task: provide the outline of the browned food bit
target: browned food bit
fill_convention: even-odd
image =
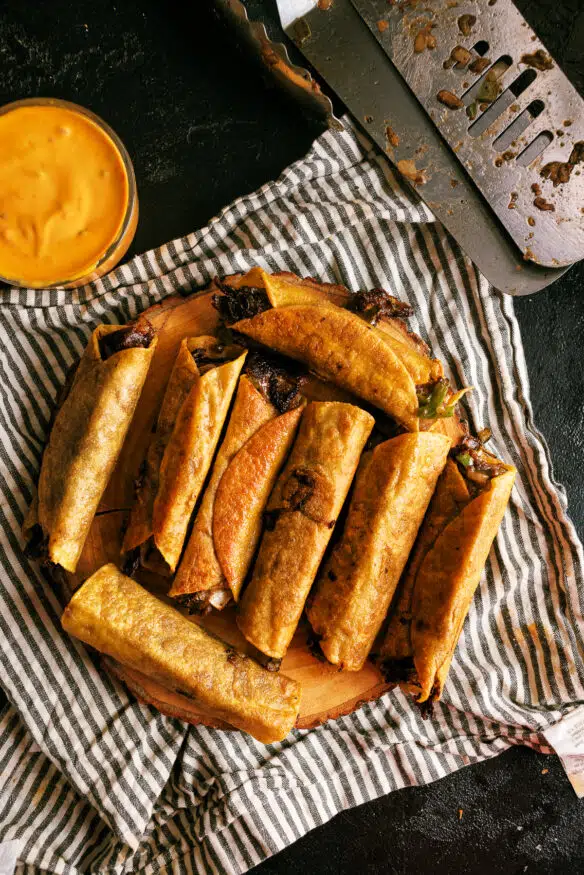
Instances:
[[[443,64],[444,68],[447,69],[454,66],[458,69],[464,69],[472,58],[472,55],[470,51],[462,46],[458,45],[453,48],[449,57]]]
[[[534,217],[533,216],[529,216],[527,219],[527,223],[532,227],[536,225],[536,221]]]
[[[484,57],[478,57],[473,62],[469,64],[468,69],[472,72],[476,74],[480,74],[484,72],[491,64],[491,59]]]
[[[212,305],[218,311],[221,318],[228,326],[245,318],[251,318],[271,307],[266,291],[259,287],[246,286],[234,289],[218,277],[213,281],[223,294],[222,295],[214,294],[212,298]]]
[[[391,147],[396,148],[399,144],[399,136],[395,132],[390,126],[386,126],[386,138],[388,143]]]
[[[541,176],[546,179],[549,179],[553,184],[556,187],[569,181],[574,166],[567,162],[553,161],[545,165],[541,171]]]
[[[540,185],[536,182],[533,182],[531,186],[531,191],[537,196],[541,195],[541,189]]]
[[[323,11],[327,11],[331,8],[333,1],[334,0],[318,0],[318,8]]]
[[[492,432],[489,427],[485,427],[479,431],[477,435],[479,441],[484,444],[490,440],[492,436]]]
[[[105,334],[99,339],[99,349],[103,362],[113,355],[121,351],[133,348],[148,348],[154,338],[155,334],[154,328],[147,319],[141,317],[137,322],[123,327],[117,331]]]
[[[511,192],[510,199],[508,206],[509,209],[514,209],[516,208],[516,204],[518,197],[518,193],[516,192]]]
[[[533,203],[536,208],[541,211],[555,211],[555,205],[547,201],[542,196],[538,196],[534,199]]]
[[[572,172],[576,166],[584,160],[584,141],[579,141],[574,144],[567,162],[554,161],[547,164],[541,169],[541,176],[552,181],[554,187],[569,181]]]
[[[214,347],[197,347],[191,351],[191,355],[197,366],[200,376],[219,364],[224,363],[226,359],[225,350],[220,344]]]
[[[407,318],[413,314],[413,308],[407,303],[400,300],[381,288],[375,288],[368,291],[360,291],[351,296],[345,308],[358,314],[372,325],[376,325],[380,318]]]
[[[385,32],[389,27],[389,23],[387,20],[381,19],[377,21],[377,27],[380,33],[381,32]]]
[[[414,52],[418,54],[422,53],[426,49],[434,50],[436,46],[436,39],[430,30],[436,25],[432,22],[428,22],[416,35],[414,39]]]
[[[245,372],[254,386],[281,414],[297,406],[300,389],[308,379],[308,373],[297,363],[273,353],[252,351],[247,357],[245,367]]]
[[[461,34],[468,37],[471,33],[472,29],[476,22],[476,16],[469,14],[462,14],[458,19],[458,26]]]
[[[521,56],[521,62],[531,67],[540,71],[549,70],[553,68],[553,59],[543,49],[539,49],[532,53],[527,53]]]
[[[449,108],[454,110],[462,108],[464,104],[456,95],[449,91],[445,90],[440,90],[437,95],[437,100],[441,103]]]
[[[427,179],[424,169],[417,169],[414,161],[407,159],[398,160],[397,167],[400,173],[416,185],[422,185],[426,183]]]

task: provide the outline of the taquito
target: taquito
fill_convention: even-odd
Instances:
[[[174,572],[179,559],[191,517],[212,461],[246,354],[240,347],[222,347],[214,337],[203,336],[184,339],[181,343],[165,393],[156,426],[138,480],[136,497],[124,539],[122,550],[139,558],[140,564],[162,573]]]
[[[23,531],[32,553],[71,572],[75,570],[92,522],[120,452],[148,371],[156,345],[154,328],[143,318],[136,323],[123,327],[102,324],[96,328],[77,367],[73,381],[56,414],[42,461],[37,493],[24,524]]]
[[[237,332],[260,344],[303,363],[318,375],[361,398],[385,412],[410,431],[425,430],[429,420],[453,416],[462,392],[454,392],[444,376],[440,362],[430,357],[427,346],[406,328],[402,318],[412,314],[411,307],[379,288],[349,296],[342,288],[299,278],[292,274],[268,274],[256,267],[246,275],[215,281],[223,294],[215,296],[214,302],[224,321]]]
[[[449,459],[441,476],[390,613],[390,621],[377,659],[387,680],[396,683],[422,703],[439,699],[466,615],[509,500],[516,473],[515,467],[503,463],[485,451],[478,439],[468,436]]]
[[[306,406],[290,457],[276,484],[267,506],[266,526],[250,583],[243,593],[237,618],[238,626],[247,639],[262,653],[276,661],[284,657],[302,614],[303,608],[357,467],[361,453],[374,424],[373,417],[356,406],[338,402],[311,402]]]
[[[385,618],[387,611],[441,472],[447,460],[451,440],[443,435],[417,432],[398,436],[379,445],[371,453],[366,453],[358,470],[344,531],[319,577],[315,593],[307,608],[307,615],[318,641],[321,650],[328,661],[346,670],[357,671],[362,668]]]
[[[263,511],[280,469],[291,446],[301,414],[303,405],[297,396],[300,380],[290,376],[286,393],[271,391],[274,379],[283,379],[273,362],[252,353],[246,364],[246,373],[241,377],[223,441],[220,447],[182,559],[169,594],[190,610],[202,613],[212,606],[221,610],[232,598],[237,600],[259,538]]]
[[[73,596],[62,615],[62,626],[71,635],[157,682],[166,688],[194,700],[218,718],[266,743],[282,740],[294,726],[299,711],[300,685],[292,679],[271,674],[250,658],[237,652],[229,645],[210,634],[120,572],[113,564],[107,564],[93,574]]]

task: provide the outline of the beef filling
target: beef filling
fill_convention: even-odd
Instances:
[[[136,323],[132,323],[114,332],[104,335],[99,342],[100,352],[103,362],[120,351],[133,348],[149,348],[155,336],[155,330],[149,321],[144,318],[140,318]]]
[[[214,294],[212,298],[212,304],[219,314],[223,322],[227,325],[231,325],[243,319],[252,318],[271,307],[267,294],[263,289],[251,286],[243,286],[237,289],[232,288],[221,279],[215,278],[214,282],[223,294]]]
[[[376,325],[380,318],[407,318],[413,314],[413,308],[408,304],[401,301],[379,287],[368,291],[361,291],[351,296],[346,305],[346,309],[359,315],[371,325]]]
[[[207,614],[211,611],[210,597],[211,591],[201,591],[199,592],[186,594],[177,596],[176,599],[177,603],[186,609],[188,613],[203,616]]]
[[[486,452],[482,443],[478,438],[471,435],[465,435],[457,446],[451,450],[451,456],[457,463],[461,472],[471,487],[471,491],[475,492],[485,488],[491,479],[504,473],[507,469],[505,465]]]
[[[300,389],[308,379],[307,373],[295,363],[276,355],[261,353],[255,351],[248,354],[245,365],[245,371],[256,389],[277,409],[279,413],[284,413],[297,406]]]

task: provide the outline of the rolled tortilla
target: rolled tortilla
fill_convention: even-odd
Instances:
[[[419,426],[416,384],[394,351],[375,330],[355,314],[338,307],[313,304],[301,304],[269,309],[252,318],[237,322],[232,328],[255,341],[304,363],[319,375],[378,407],[410,430],[417,431]]]
[[[440,698],[444,684],[466,615],[508,502],[516,474],[515,468],[497,462],[496,473],[476,491],[476,483],[463,476],[455,461],[449,460],[439,481],[390,615],[390,619],[378,660],[387,679],[400,684],[405,691],[413,694],[420,703]]]
[[[380,629],[448,454],[451,441],[442,434],[420,433],[400,435],[377,446],[372,453],[366,455],[359,469],[343,535],[320,575],[315,594],[307,608],[307,616],[319,640],[320,648],[328,661],[346,670],[357,671],[362,668]]]
[[[376,306],[375,302],[389,298],[380,290],[348,296],[345,289],[345,300],[340,300],[338,289],[342,287],[319,283],[311,279],[303,279],[289,273],[269,274],[256,268],[252,277],[247,276],[247,283],[260,282],[265,289],[269,302],[273,308],[304,305],[327,306],[337,308],[345,303],[348,308],[361,315]],[[392,349],[411,377],[415,385],[432,382],[443,376],[443,368],[439,361],[430,357],[428,347],[412,332],[408,330],[402,318],[394,317],[385,318],[382,312],[367,325]],[[409,308],[405,307],[406,312],[410,312]]]
[[[144,318],[137,323],[122,328],[104,324],[96,328],[79,363],[71,386],[56,415],[42,461],[37,494],[24,525],[25,538],[35,541],[34,549],[44,558],[74,573],[96,511],[118,458],[149,368],[156,345],[153,327]]]
[[[228,579],[224,573],[214,540],[216,500],[220,483],[233,464],[237,475],[229,474],[227,478],[232,495],[226,496],[223,489],[218,507],[219,516],[218,525],[221,556],[229,555],[232,563],[238,561],[233,555],[239,556],[239,573],[245,575],[256,545],[261,517],[268,495],[291,444],[301,413],[301,407],[279,416],[277,411],[264,394],[256,389],[249,377],[243,375],[240,380],[224,439],[219,450],[183,557],[169,594],[191,609],[204,613],[209,605],[222,609],[239,590],[232,573]],[[243,520],[237,512],[232,515],[226,510],[242,499],[244,494],[246,504]],[[260,471],[251,467],[258,451],[264,468]],[[240,453],[245,461],[245,470],[238,459]],[[260,506],[256,500],[259,493],[264,499]],[[250,473],[254,476],[254,484],[249,484]]]
[[[137,495],[123,543],[124,553],[140,549],[141,564],[163,573],[174,571],[179,560],[191,516],[211,464],[246,354],[238,347],[220,347],[215,338],[203,336],[183,339],[168,383],[154,434],[150,443],[139,481]],[[200,369],[195,359],[201,363]]]
[[[281,415],[263,427],[244,445],[223,474],[216,493],[213,521],[213,541],[221,569],[235,601],[239,600],[244,581],[260,538],[264,511],[280,470],[292,444],[303,409],[303,405]]]
[[[441,363],[430,356],[427,345],[407,328],[403,318],[412,314],[412,307],[379,288],[350,295],[343,287],[319,283],[311,278],[303,279],[289,273],[268,274],[259,268],[253,268],[248,274],[215,281],[224,294],[215,296],[214,303],[226,323],[253,340],[305,364],[325,379],[378,407],[410,431],[429,430],[435,421],[453,416],[462,393],[454,393],[445,377]]]
[[[190,621],[172,607],[163,603],[121,572],[112,564],[107,564],[93,574],[73,596],[62,616],[62,626],[71,635],[159,683],[165,688],[194,700],[218,718],[266,743],[283,740],[294,726],[299,711],[300,685],[287,677],[272,675],[255,662]]]
[[[291,454],[268,502],[266,526],[251,580],[241,599],[237,622],[243,634],[258,650],[275,660],[283,658],[299,622],[305,602],[357,467],[362,450],[374,424],[373,417],[356,406],[337,402],[311,402],[305,409]]]

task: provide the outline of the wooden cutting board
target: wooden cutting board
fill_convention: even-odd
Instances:
[[[122,528],[133,500],[134,484],[180,342],[184,337],[214,333],[218,323],[217,314],[211,303],[211,292],[203,292],[186,297],[169,297],[145,313],[158,331],[158,344],[144,389],[117,465],[93,523],[75,575],[69,575],[69,584],[73,590],[104,563],[111,561],[119,565]],[[299,681],[302,686],[302,701],[297,727],[310,728],[353,711],[366,702],[377,698],[389,688],[374,664],[368,663],[360,672],[343,672],[313,656],[307,644],[309,628],[307,621],[303,619],[281,667],[281,672]],[[202,711],[193,713],[193,701],[167,691],[138,673],[104,658],[103,663],[107,670],[120,678],[139,699],[155,706],[163,713],[195,723],[227,728]],[[221,612],[214,612],[203,618],[189,617],[244,652],[253,652],[235,624],[235,608],[228,608]],[[315,379],[307,385],[305,395],[322,400],[356,400],[345,392]],[[149,572],[139,572],[137,580],[155,594],[165,600],[170,581]],[[328,296],[339,303],[343,293],[331,290]]]

